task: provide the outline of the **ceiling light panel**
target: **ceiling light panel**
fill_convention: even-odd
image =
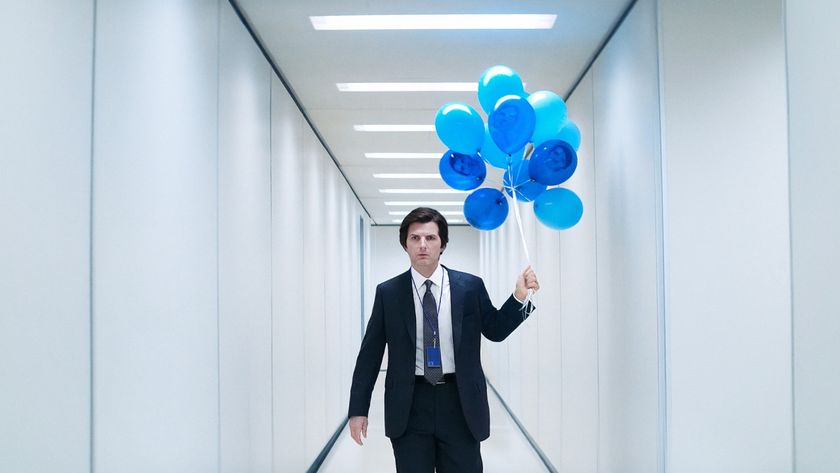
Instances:
[[[440,179],[442,176],[438,173],[374,173],[373,176],[374,178],[385,179]]]
[[[391,188],[387,189],[379,189],[379,193],[390,194],[464,194],[469,192],[465,191],[453,189],[398,189]]]
[[[369,82],[367,83],[337,83],[336,85],[339,91],[344,92],[477,92],[477,82],[443,82],[421,83],[397,82]]]
[[[463,211],[440,211],[439,214],[446,216],[463,216]],[[407,211],[390,211],[388,215],[397,216],[406,216],[411,211],[405,210]]]
[[[329,16],[310,16],[310,20],[314,29],[319,30],[400,30],[495,29],[552,29],[556,20],[556,15],[550,14],[446,14],[436,15],[428,14],[426,15],[351,15]]]
[[[354,125],[354,130],[362,132],[434,132],[435,130],[434,124],[401,124],[397,125],[379,124],[364,124],[360,125]]]
[[[440,159],[444,152],[436,153],[431,153],[387,152],[372,152],[368,153],[364,153],[364,156],[369,159]]]
[[[460,206],[465,203],[461,201],[386,201],[383,205],[390,206]]]

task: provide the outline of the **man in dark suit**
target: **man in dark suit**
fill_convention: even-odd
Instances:
[[[407,272],[380,284],[377,288],[371,316],[358,356],[352,382],[349,411],[351,437],[360,445],[367,434],[367,418],[373,388],[378,375],[385,347],[389,347],[385,389],[385,430],[392,443],[397,470],[402,473],[459,472],[482,472],[480,442],[488,438],[490,424],[486,382],[480,359],[481,335],[493,341],[502,341],[517,328],[532,311],[533,306],[522,307],[529,290],[539,288],[537,278],[529,266],[518,277],[514,294],[497,310],[492,304],[482,280],[478,277],[440,266],[439,259],[448,242],[448,227],[445,218],[434,209],[418,208],[407,214],[400,227],[400,242],[410,257],[411,267]]]

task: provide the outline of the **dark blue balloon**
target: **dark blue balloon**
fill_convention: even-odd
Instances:
[[[472,226],[480,230],[492,230],[497,228],[504,222],[507,217],[509,207],[506,199],[500,191],[492,188],[482,188],[473,192],[465,199],[464,206],[464,215],[468,223]]]
[[[528,171],[530,178],[547,186],[557,185],[564,182],[572,176],[576,169],[577,163],[577,155],[571,144],[561,140],[550,140],[535,147],[530,160]]]
[[[564,230],[570,228],[575,225],[580,221],[583,211],[583,205],[580,199],[573,191],[563,188],[553,188],[546,191],[534,201],[534,211],[537,217],[542,223],[551,228],[559,230]]]
[[[509,196],[513,197],[513,193],[511,190],[511,182],[516,183],[512,185],[516,191],[516,198],[521,201],[529,202],[534,200],[545,191],[547,186],[534,180],[528,175],[527,160],[518,166],[512,167],[514,177],[513,182],[510,178],[510,171],[504,172],[503,180],[504,190]]]
[[[442,157],[439,163],[439,169],[441,177],[447,185],[455,189],[462,190],[469,190],[477,188],[484,182],[487,171],[484,161],[477,155],[467,155],[448,150]]]
[[[488,118],[488,127],[491,137],[500,150],[508,154],[512,154],[520,150],[530,141],[534,131],[536,120],[535,112],[530,103],[524,98],[514,95],[510,95],[500,98],[493,111]]]

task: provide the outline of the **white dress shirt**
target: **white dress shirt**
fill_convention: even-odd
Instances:
[[[432,281],[431,291],[435,299],[435,306],[439,306],[438,321],[439,337],[441,353],[442,373],[453,373],[457,370],[455,366],[450,291],[450,283],[448,274],[443,266],[439,265],[430,278],[426,278],[412,267],[411,272],[413,283],[413,296],[415,308],[416,328],[416,344],[415,375],[424,375],[424,364],[423,313],[422,300],[426,291],[425,283],[427,279]]]

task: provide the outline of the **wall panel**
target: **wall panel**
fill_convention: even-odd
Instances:
[[[548,279],[545,271],[540,275],[559,296],[557,301],[560,329],[555,338],[546,340],[547,344],[558,347],[561,353],[558,357],[562,378],[559,409],[548,407],[561,412],[559,425],[552,423],[551,427],[560,432],[551,432],[559,437],[558,445],[554,436],[544,443],[546,448],[559,448],[559,453],[551,456],[557,459],[555,466],[561,470],[595,473],[597,464],[598,418],[598,319],[596,276],[597,259],[596,250],[597,235],[596,220],[597,197],[595,190],[596,165],[594,152],[593,89],[592,74],[587,74],[568,101],[569,116],[579,127],[582,137],[576,173],[563,185],[576,192],[584,203],[584,213],[580,221],[574,228],[561,232],[545,229],[559,240],[559,254],[540,255],[540,260],[559,261],[559,282]],[[541,417],[551,416],[550,412],[541,412]],[[541,316],[541,322],[551,317]]]
[[[93,207],[94,468],[100,471],[143,472],[217,471],[218,435],[217,178],[218,4],[210,1],[186,3],[98,1],[97,10]]]
[[[666,228],[668,268],[669,386],[670,392],[668,445],[671,471],[762,472],[790,472],[792,457],[790,267],[787,139],[783,2],[751,1],[709,4],[661,1],[662,32],[663,145],[666,158]]]
[[[299,111],[278,78],[272,77],[271,87],[272,105],[272,262],[273,285],[272,291],[274,404],[275,408],[273,418],[275,471],[304,471],[311,463],[305,453],[303,429],[306,424],[305,409],[305,349],[302,319],[305,313],[303,273],[304,269],[303,234],[303,167],[304,163],[303,140],[305,123]],[[301,426],[297,429],[289,429],[288,425]]]
[[[90,233],[91,117],[93,38],[93,2],[61,3],[42,1],[0,3],[0,56],[4,68],[0,78],[0,251],[0,380],[0,471],[29,472],[56,471],[89,472],[90,458]]]
[[[221,472],[270,472],[272,463],[272,422],[271,209],[271,69],[228,3],[222,2],[220,23],[219,106],[219,269],[220,449]]]
[[[840,293],[836,289],[836,281],[840,280],[840,225],[835,216],[840,190],[836,184],[840,171],[840,162],[837,158],[835,135],[840,126],[840,94],[836,85],[840,82],[840,50],[835,27],[840,8],[836,1],[814,0],[785,3],[786,20],[789,108],[791,237],[792,241],[792,266],[795,402],[795,471],[822,473],[840,470],[840,404],[840,372],[837,362],[840,357]]]
[[[638,2],[594,65],[593,82],[595,180],[596,186],[598,343],[599,367],[599,472],[651,472],[660,469],[660,442],[659,337],[658,262],[661,255],[657,214],[660,183],[656,178],[659,161],[659,104],[655,14],[652,2]]]

